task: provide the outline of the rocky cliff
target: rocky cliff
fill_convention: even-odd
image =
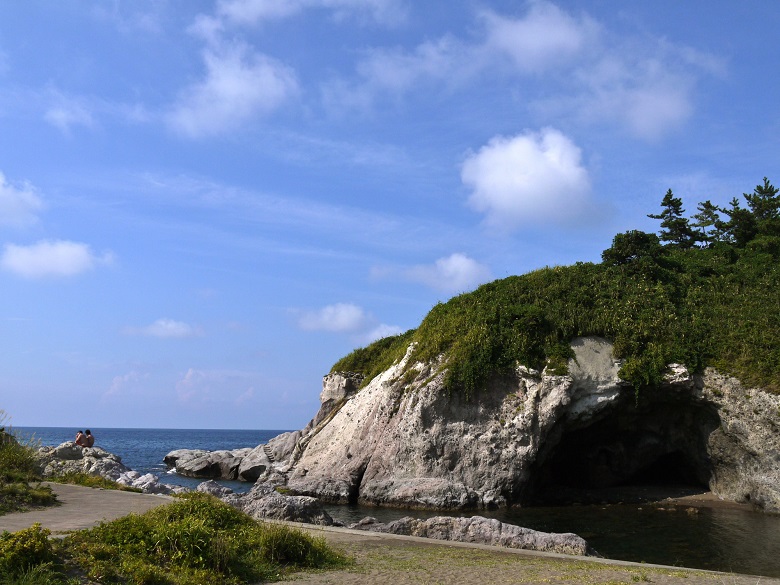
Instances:
[[[532,502],[568,490],[597,489],[633,483],[688,484],[710,489],[723,499],[752,503],[767,511],[780,512],[780,398],[709,369],[694,377],[681,365],[670,365],[664,384],[638,393],[618,377],[620,363],[613,358],[612,346],[601,338],[578,338],[572,342],[575,357],[569,361],[568,375],[555,376],[520,367],[510,376],[492,378],[471,401],[446,391],[439,363],[406,364],[409,354],[358,391],[359,379],[351,374],[331,374],[324,379],[321,410],[304,430],[282,435],[252,452],[264,459],[258,481],[285,485],[294,492],[334,502],[446,509],[488,508]]]

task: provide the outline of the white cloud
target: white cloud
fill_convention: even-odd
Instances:
[[[350,16],[355,16],[359,18],[369,18],[379,23],[388,24],[394,24],[403,20],[407,14],[404,4],[401,0],[220,0],[217,9],[219,16],[236,24],[253,25],[263,21],[280,19],[289,17],[299,13],[306,9],[312,9],[316,8],[330,10],[333,14],[335,19],[342,20]]]
[[[298,322],[300,327],[305,330],[320,330],[336,332],[354,332],[364,328],[368,322],[369,318],[365,311],[359,306],[349,303],[339,303],[326,306],[316,311],[308,311],[300,315]]]
[[[299,312],[298,325],[301,329],[311,331],[325,331],[350,334],[355,341],[362,344],[367,344],[390,335],[396,335],[403,330],[399,327],[381,323],[372,315],[359,306],[351,303],[336,303],[314,311]]]
[[[485,214],[487,225],[505,231],[534,225],[540,222],[557,222],[569,220],[583,210],[587,204],[590,193],[590,183],[587,170],[582,166],[580,149],[567,137],[555,129],[547,128],[537,133],[529,132],[509,138],[496,136],[477,152],[470,155],[463,164],[461,174],[462,182],[473,190],[468,203],[477,211]]]
[[[5,270],[27,278],[73,276],[91,270],[100,264],[112,264],[114,257],[110,252],[99,256],[93,253],[88,245],[82,243],[61,241],[42,241],[32,245],[25,246],[6,244],[0,261],[0,265]]]
[[[354,83],[348,83],[341,79],[333,80],[323,85],[323,99],[327,108],[337,112],[348,110],[370,110],[373,103],[378,97],[395,97],[432,83],[461,84],[481,69],[482,65],[473,48],[463,44],[452,36],[422,43],[411,51],[396,49],[375,49],[368,52],[366,56],[356,67],[360,80]]]
[[[114,377],[108,390],[103,394],[102,398],[104,399],[121,395],[126,393],[126,390],[135,386],[141,381],[149,378],[148,374],[144,374],[134,370],[122,375],[118,375]]]
[[[228,47],[206,49],[203,54],[207,72],[205,79],[185,90],[168,118],[169,124],[180,133],[194,138],[227,132],[259,116],[268,115],[298,93],[298,86],[293,70],[266,56],[252,52],[242,44]]]
[[[711,55],[659,39],[631,37],[623,31],[610,31],[587,15],[575,16],[548,1],[529,1],[526,15],[513,19],[488,10],[480,14],[483,27],[481,38],[471,41],[449,35],[426,41],[411,49],[373,49],[357,64],[355,77],[351,82],[342,78],[329,81],[323,88],[324,104],[333,111],[370,110],[379,101],[398,97],[414,91],[426,91],[434,84],[457,88],[478,82],[480,77],[508,74],[516,76],[523,85],[517,85],[518,94],[538,113],[549,119],[572,117],[581,121],[620,125],[637,138],[654,141],[686,123],[694,109],[694,89],[701,74],[724,76],[725,65]],[[534,86],[524,82],[529,74],[541,79],[546,83]]]
[[[73,127],[79,125],[87,127],[91,127],[95,124],[92,113],[85,103],[81,100],[55,93],[54,98],[55,103],[48,108],[44,116],[45,120],[59,129],[66,134],[70,132]]]
[[[189,403],[197,399],[202,400],[206,399],[210,394],[210,386],[207,373],[203,371],[190,368],[186,373],[176,384],[176,390],[179,401],[183,403]]]
[[[578,59],[582,51],[590,44],[594,43],[599,31],[598,25],[592,20],[586,17],[578,20],[551,3],[545,2],[533,2],[526,17],[518,19],[511,19],[500,16],[492,12],[485,12],[482,16],[487,26],[487,37],[484,48],[507,55],[522,72],[540,72],[553,67],[560,67]]]
[[[487,281],[492,277],[489,269],[466,255],[459,253],[454,253],[449,256],[438,259],[434,264],[414,266],[406,271],[406,277],[413,281],[420,282],[434,289],[445,292],[465,292]]]
[[[20,226],[36,223],[38,212],[42,211],[44,204],[31,185],[26,183],[19,186],[15,186],[8,182],[2,172],[0,172],[0,224]]]
[[[160,34],[164,32],[163,20],[165,7],[165,3],[151,2],[140,7],[140,3],[115,2],[98,3],[92,7],[91,11],[95,18],[103,23],[108,23],[122,33],[127,35],[150,34]]]
[[[128,328],[124,331],[128,334],[142,335],[163,338],[189,338],[202,336],[203,332],[201,328],[182,322],[167,318],[162,318],[147,326],[139,328]]]
[[[256,392],[255,388],[259,381],[256,373],[233,370],[203,370],[190,367],[187,372],[175,383],[177,397],[180,403],[191,406],[212,405],[218,403],[227,403],[237,406],[244,406],[255,401],[256,397]]]
[[[576,19],[552,4],[544,1],[532,3],[526,16],[519,19],[506,18],[490,11],[482,12],[481,17],[485,25],[484,38],[477,42],[469,43],[448,35],[435,40],[429,40],[408,51],[400,49],[376,49],[368,52],[367,56],[357,66],[357,72],[361,80],[353,85],[340,80],[334,81],[324,87],[326,105],[333,107],[354,107],[366,110],[378,96],[400,95],[430,82],[445,83],[449,86],[460,84],[483,73],[496,71],[497,59],[508,60],[515,71],[525,74],[539,72],[571,65],[581,60],[583,52],[589,53],[599,34],[599,27],[593,20],[586,17]]]
[[[241,394],[236,398],[234,402],[236,406],[242,406],[253,401],[255,397],[255,390],[253,387],[249,387]]]
[[[76,125],[82,125],[88,127],[93,126],[93,119],[91,113],[82,106],[73,106],[58,105],[47,110],[44,116],[47,121],[58,128],[65,133],[70,132],[71,128]]]
[[[368,344],[386,337],[398,335],[404,331],[400,327],[384,324],[380,324],[366,333],[366,334],[362,336],[362,342]]]

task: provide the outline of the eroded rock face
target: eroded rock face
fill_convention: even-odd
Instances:
[[[438,516],[424,520],[407,517],[388,523],[378,523],[375,518],[367,517],[348,528],[355,529],[460,542],[477,543],[511,548],[579,555],[597,555],[584,539],[573,533],[546,533],[478,516],[468,517],[454,517]]]
[[[710,487],[723,498],[752,502],[770,511],[780,511],[779,451],[780,397],[744,387],[710,369],[700,376],[691,376],[683,366],[672,365],[663,387],[639,394],[618,378],[619,362],[614,359],[611,344],[600,338],[580,338],[571,343],[576,356],[566,376],[550,376],[520,366],[512,376],[493,379],[471,403],[447,392],[443,386],[443,373],[438,364],[413,364],[414,381],[403,375],[405,361],[387,370],[358,392],[346,390],[346,377],[326,379],[322,395],[328,403],[305,429],[268,442],[274,460],[259,481],[271,478],[297,492],[338,503],[357,502],[380,505],[446,509],[486,508],[528,502],[552,486],[574,484],[583,487],[604,487],[670,473],[673,479]],[[325,386],[329,384],[344,384],[344,390]]]
[[[725,499],[753,504],[762,509],[780,514],[780,396],[769,394],[758,389],[745,388],[738,380],[724,376],[713,370],[708,370],[704,377],[701,391],[703,399],[717,407],[720,424],[709,437],[708,446],[713,465],[713,474],[710,484],[714,492]]]

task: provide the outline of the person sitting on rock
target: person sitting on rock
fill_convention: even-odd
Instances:
[[[88,446],[88,443],[87,438],[81,430],[79,430],[76,435],[75,439],[75,443],[80,446],[84,447]]]
[[[88,428],[85,432],[86,446],[89,447],[93,447],[95,441],[94,437],[89,429]]]

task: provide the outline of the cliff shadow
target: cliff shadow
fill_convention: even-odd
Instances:
[[[649,389],[642,392],[636,401],[633,396],[622,398],[612,407],[598,417],[586,422],[564,419],[558,422],[540,451],[531,474],[531,479],[521,502],[528,505],[550,505],[657,501],[663,499],[707,492],[714,472],[708,450],[709,435],[720,425],[719,415],[712,407],[694,399],[691,394],[667,389]]]

